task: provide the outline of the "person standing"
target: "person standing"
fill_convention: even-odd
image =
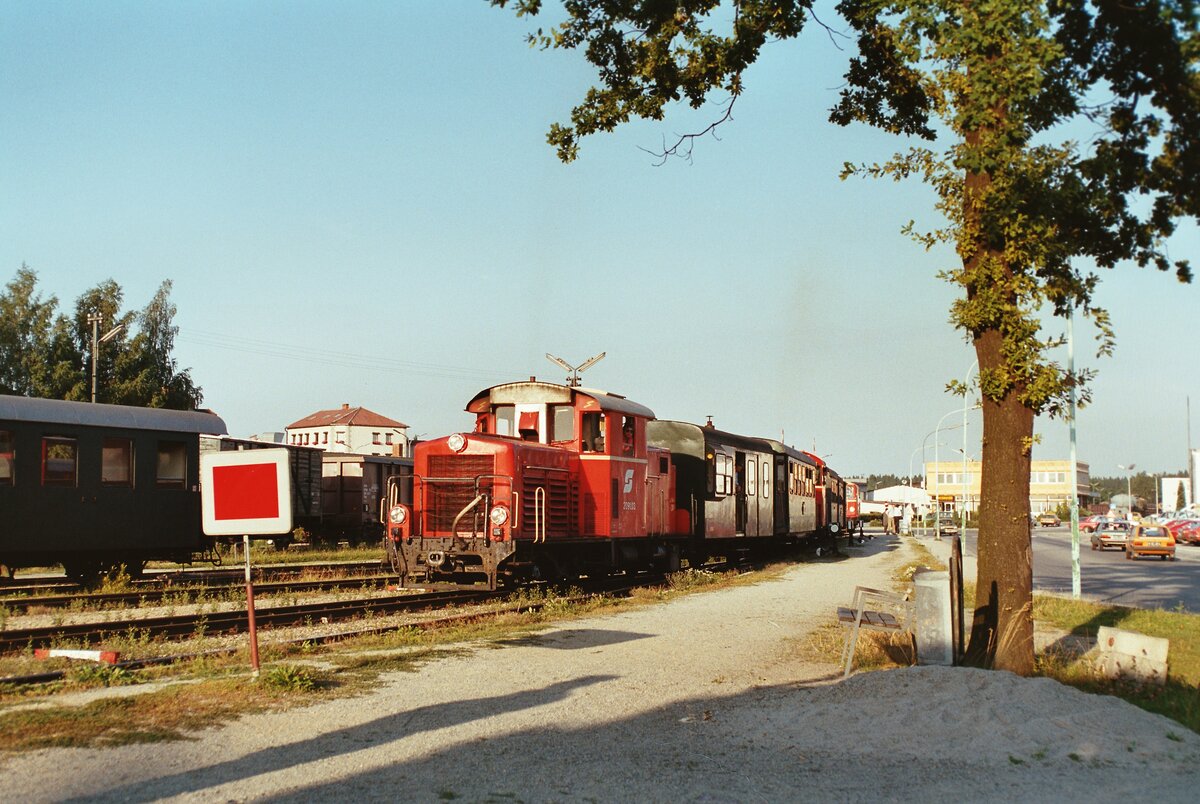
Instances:
[[[911,535],[912,510],[912,506],[906,503],[903,507],[903,512],[901,518],[901,533],[904,535]]]

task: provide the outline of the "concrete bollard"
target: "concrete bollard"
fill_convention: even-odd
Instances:
[[[1167,681],[1169,640],[1101,625],[1098,632],[1096,666],[1099,673],[1108,678],[1131,680],[1163,686]]]
[[[922,665],[938,665],[949,666],[953,664],[953,649],[949,571],[918,570],[914,575],[914,631],[917,653],[917,664]]]

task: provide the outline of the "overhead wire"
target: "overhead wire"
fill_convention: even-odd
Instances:
[[[494,380],[498,376],[521,376],[521,371],[506,371],[492,367],[488,369],[404,360],[359,353],[352,353],[246,337],[180,327],[176,340],[201,346],[307,363],[362,369],[377,372],[430,376],[455,379]]]

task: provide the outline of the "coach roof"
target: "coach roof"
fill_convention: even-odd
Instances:
[[[185,411],[33,398],[0,394],[0,422],[11,421],[165,431],[219,435],[227,433],[225,422],[213,412]]]

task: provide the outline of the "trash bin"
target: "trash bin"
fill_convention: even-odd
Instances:
[[[914,634],[917,652],[917,664],[922,665],[940,665],[949,666],[953,664],[953,649],[951,611],[950,578],[948,571],[920,570],[914,574]]]

